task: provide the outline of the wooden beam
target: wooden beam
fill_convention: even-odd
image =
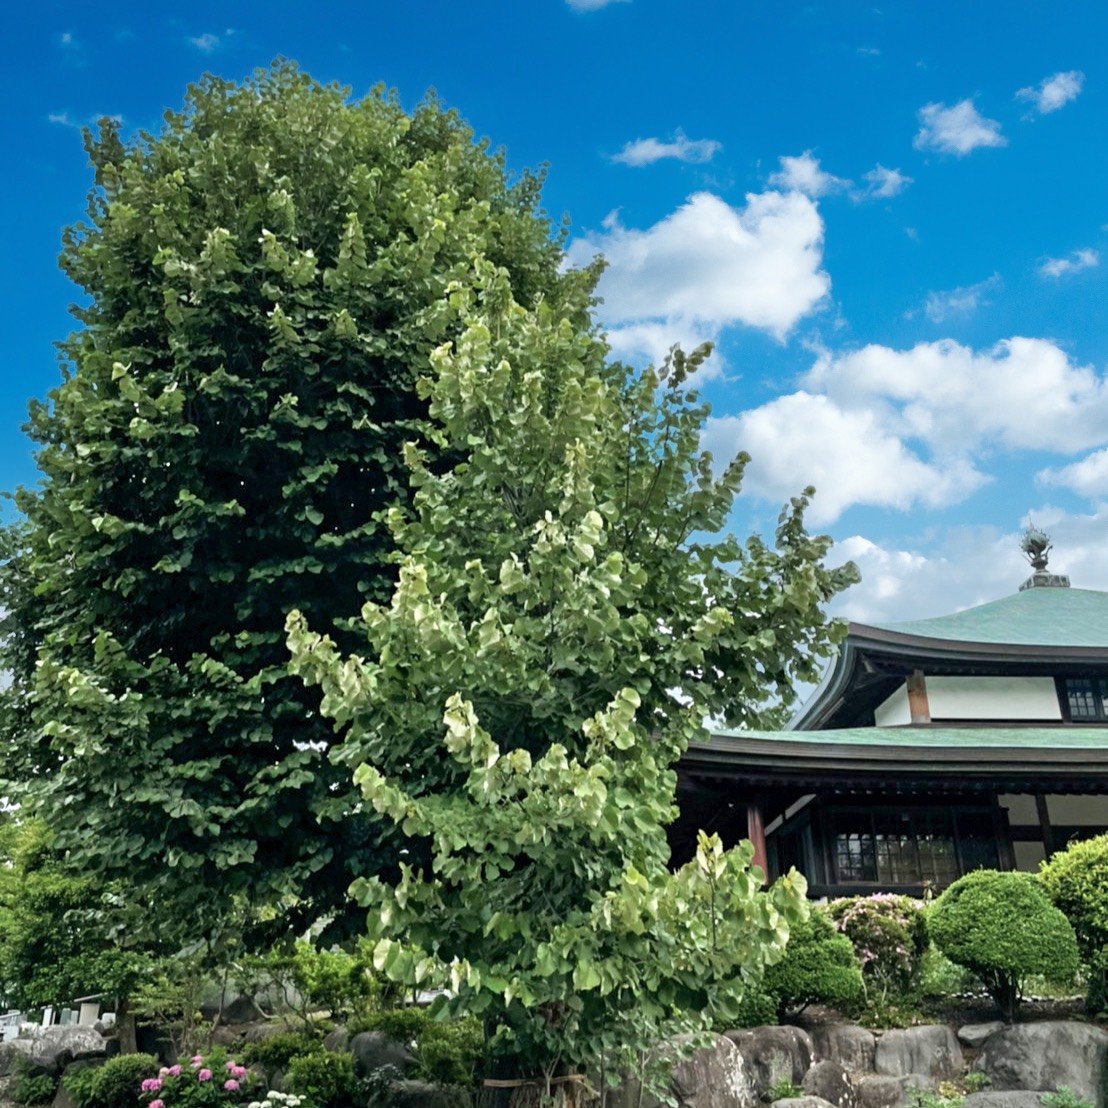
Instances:
[[[921,670],[915,670],[907,679],[906,685],[910,715],[911,724],[925,724],[931,722],[931,717],[924,675]]]
[[[1050,821],[1046,796],[1041,793],[1035,793],[1035,799],[1036,807],[1042,833],[1042,838],[1046,860],[1050,859],[1055,849],[1053,832]]]
[[[760,867],[768,881],[768,861],[766,845],[764,810],[761,801],[753,801],[748,803],[746,808],[747,818],[747,836],[754,847],[753,864]]]

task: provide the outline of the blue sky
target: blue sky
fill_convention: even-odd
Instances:
[[[782,499],[811,481],[820,488],[812,516],[862,568],[865,579],[837,607],[856,618],[893,619],[935,614],[1012,591],[1024,574],[1014,537],[1029,515],[1056,539],[1055,567],[1086,587],[1108,586],[1108,142],[1108,5],[1031,2],[777,3],[730,0],[545,0],[291,4],[34,4],[9,17],[8,62],[3,80],[10,219],[5,284],[8,360],[0,382],[0,487],[35,480],[30,449],[20,430],[29,397],[43,396],[59,376],[52,343],[66,333],[72,289],[55,266],[62,226],[80,217],[89,180],[78,127],[99,114],[121,115],[126,129],[156,128],[164,108],[180,106],[185,85],[207,69],[235,79],[281,54],[296,59],[319,80],[340,80],[360,95],[379,81],[395,87],[410,105],[432,86],[521,167],[550,163],[546,208],[571,220],[571,259],[607,254],[604,315],[617,351],[642,361],[676,341],[716,340],[719,354],[705,388],[715,407],[707,441],[719,455],[744,447],[756,456],[734,525],[741,529],[771,527]]]

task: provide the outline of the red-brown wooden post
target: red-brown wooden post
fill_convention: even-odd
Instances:
[[[766,845],[764,811],[761,802],[753,801],[747,804],[747,836],[754,848],[753,863],[761,868],[764,875],[768,878],[768,859]]]

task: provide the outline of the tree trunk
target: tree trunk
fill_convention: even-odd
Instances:
[[[121,1054],[132,1054],[138,1052],[136,1022],[134,1013],[130,1011],[129,1006],[125,998],[119,998],[116,1007],[116,1022],[120,1045]]]

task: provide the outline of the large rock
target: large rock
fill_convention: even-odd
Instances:
[[[811,1029],[810,1034],[816,1058],[837,1062],[849,1072],[855,1074],[874,1073],[876,1041],[872,1032],[855,1024],[834,1023],[817,1025]]]
[[[340,1053],[347,1050],[351,1036],[344,1027],[336,1027],[323,1038],[323,1046],[326,1051]]]
[[[86,1058],[71,1063],[67,1066],[62,1074],[51,1108],[78,1108],[77,1104],[65,1084],[65,1078],[90,1068],[95,1068],[103,1064],[106,1059],[100,1058]]]
[[[353,1055],[356,1072],[363,1077],[367,1077],[375,1071],[386,1065],[393,1066],[402,1074],[406,1074],[414,1065],[414,1058],[406,1045],[380,1032],[362,1032],[352,1037],[345,1048]]]
[[[1088,1024],[1069,1021],[1045,1021],[1008,1027],[988,1038],[976,1066],[990,1077],[993,1091],[1013,1090],[1052,1091],[1065,1086],[1100,1108],[1108,1108],[1108,1033]]]
[[[1039,1092],[1019,1091],[1001,1091],[987,1090],[969,1095],[965,1098],[963,1108],[1042,1108],[1041,1099],[1043,1094]]]
[[[910,1074],[905,1076],[871,1075],[863,1076],[855,1082],[855,1098],[856,1108],[905,1108],[914,1103],[914,1092],[918,1090],[932,1090],[939,1084],[936,1079],[924,1075]]]
[[[830,1108],[829,1103],[817,1096],[806,1095],[801,1097],[783,1098],[772,1102],[771,1108]]]
[[[779,1081],[799,1085],[813,1062],[814,1052],[811,1038],[804,1029],[788,1026],[762,1026],[756,1028],[726,1032],[725,1037],[731,1041],[740,1052],[744,1071],[756,1097],[764,1099]]]
[[[414,1080],[402,1080],[393,1083],[385,1094],[370,1098],[369,1108],[376,1108],[380,1105],[389,1108],[471,1108],[472,1101],[466,1089],[454,1086],[442,1086]]]
[[[977,1049],[983,1046],[986,1040],[996,1033],[1004,1029],[1006,1025],[1003,1021],[997,1020],[983,1023],[965,1025],[958,1030],[957,1037],[962,1044],[973,1049]]]
[[[713,1033],[710,1046],[694,1051],[689,1057],[680,1057],[674,1062],[670,1079],[670,1091],[676,1102],[676,1108],[755,1108],[758,1100],[743,1053],[730,1038]],[[689,1039],[682,1037],[673,1042],[679,1048],[687,1045]]]
[[[961,1048],[952,1030],[947,1025],[924,1025],[916,1027],[886,1031],[878,1040],[875,1053],[875,1068],[877,1073],[892,1076],[918,1075],[941,1080],[953,1079],[962,1075],[964,1060]]]
[[[819,1098],[838,1108],[855,1108],[855,1094],[854,1083],[844,1067],[837,1062],[829,1060],[815,1062],[803,1077],[802,1086],[805,1095]]]
[[[0,1044],[0,1074],[9,1074],[25,1066],[29,1073],[57,1076],[74,1060],[103,1057],[107,1054],[106,1040],[90,1026],[78,1025],[67,1025],[33,1029],[27,1034]]]

